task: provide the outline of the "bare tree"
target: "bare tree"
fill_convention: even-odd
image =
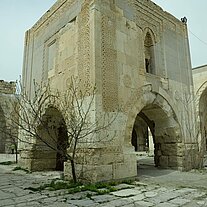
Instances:
[[[183,124],[183,130],[184,128],[183,134],[190,139],[190,142],[195,143],[197,143],[197,149],[195,149],[196,145],[186,145],[187,148],[186,151],[188,153],[188,157],[191,153],[192,157],[197,156],[196,160],[193,161],[194,167],[197,168],[201,168],[203,165],[203,158],[205,147],[205,140],[203,136],[203,129],[201,126],[201,121],[199,111],[199,101],[197,96],[192,94],[186,94],[185,92],[180,100],[182,102],[183,108],[182,116]]]
[[[107,132],[107,129],[113,122],[116,119],[117,113],[110,114],[108,113],[100,113],[97,119],[95,108],[95,104],[96,88],[87,83],[82,88],[80,82],[75,80],[77,79],[71,78],[70,84],[67,86],[67,90],[63,91],[51,88],[50,84],[44,85],[43,84],[39,85],[35,83],[33,93],[27,93],[23,87],[17,98],[17,103],[13,108],[15,115],[18,119],[11,117],[7,117],[10,121],[11,125],[8,127],[18,126],[19,132],[18,141],[25,143],[26,145],[33,146],[34,144],[40,148],[45,146],[51,150],[56,151],[58,158],[62,161],[70,161],[73,181],[77,183],[76,163],[78,148],[86,148],[90,145],[100,142],[96,135],[103,130]],[[59,119],[56,115],[56,120],[51,120],[51,114],[47,113],[47,111],[55,111],[57,108],[61,115]],[[64,140],[58,140],[59,134],[68,138]],[[58,125],[53,122],[58,121]],[[106,139],[101,142],[107,141]]]

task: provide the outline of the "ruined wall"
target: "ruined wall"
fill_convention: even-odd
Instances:
[[[16,88],[16,83],[14,82],[6,82],[2,80],[0,80],[0,93],[3,94],[15,94]]]
[[[13,105],[15,102],[16,83],[14,82],[8,82],[1,80],[0,81],[0,153],[12,153],[12,149],[14,149],[13,143],[13,139],[11,139],[8,135],[8,133],[5,133],[10,121],[10,116],[14,116],[13,109]],[[17,133],[17,129],[13,128],[12,130],[14,135]]]
[[[191,67],[188,44],[187,25],[174,17],[149,0],[86,0],[60,0],[26,33],[23,78],[23,83],[27,91],[31,94],[33,93],[32,79],[38,82],[50,82],[53,87],[63,91],[67,88],[71,75],[81,78],[83,87],[85,82],[96,83],[97,93],[95,99],[95,117],[98,118],[100,114],[107,113],[112,116],[118,112],[116,120],[107,130],[111,136],[116,135],[111,143],[107,145],[97,144],[91,151],[93,158],[87,161],[87,165],[80,164],[80,168],[85,167],[86,171],[90,172],[94,180],[103,180],[116,179],[137,176],[136,157],[131,142],[133,126],[137,115],[142,112],[155,123],[155,147],[157,163],[161,166],[185,170],[195,167],[196,154],[198,150],[197,141],[189,132],[193,131],[194,105],[186,103],[186,98],[191,97],[193,89]],[[70,174],[70,163],[65,162],[65,173]],[[25,155],[25,159],[31,163],[32,158]],[[104,132],[100,136],[104,137]]]

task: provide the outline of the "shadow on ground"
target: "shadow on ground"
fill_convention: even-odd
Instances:
[[[159,177],[161,176],[170,174],[176,170],[166,169],[164,169],[157,167],[154,166],[154,157],[143,156],[138,158],[138,166],[137,164],[138,177]]]

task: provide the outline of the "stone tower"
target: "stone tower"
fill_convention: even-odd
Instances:
[[[113,142],[105,145],[95,145],[89,154],[93,158],[86,164],[77,163],[77,169],[82,168],[89,172],[88,176],[96,181],[127,178],[137,176],[137,162],[135,152],[140,136],[139,127],[143,120],[152,133],[154,143],[155,165],[165,168],[173,168],[183,170],[193,169],[198,164],[196,155],[199,151],[197,139],[192,135],[194,115],[194,106],[187,101],[193,94],[192,75],[186,24],[177,19],[149,0],[58,0],[40,19],[31,29],[26,32],[23,77],[23,85],[31,95],[33,90],[32,81],[41,82],[49,81],[53,87],[64,91],[72,75],[80,77],[85,81],[96,84],[97,92],[95,99],[96,116],[102,112],[110,114],[118,113],[117,118],[108,131],[112,135],[116,134]],[[39,169],[53,169],[55,157],[51,157],[39,151],[39,156],[34,152],[28,149],[28,151],[22,143],[21,158],[22,165],[34,170]],[[66,175],[70,175],[70,163],[65,161],[64,170]],[[134,141],[132,146],[132,133]],[[121,105],[121,110],[117,110]],[[61,115],[61,110],[57,110]]]

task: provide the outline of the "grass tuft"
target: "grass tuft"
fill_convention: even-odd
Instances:
[[[114,182],[110,182],[106,183],[102,182],[99,183],[89,184],[75,183],[67,181],[68,182],[61,180],[55,179],[50,182],[51,183],[45,184],[44,184],[36,188],[31,187],[27,188],[24,188],[33,191],[40,191],[48,189],[46,190],[54,191],[64,189],[68,190],[68,193],[71,194],[87,191],[93,192],[97,195],[101,195],[108,194],[111,192],[117,191],[116,185],[123,183],[131,184],[132,182],[133,181]],[[95,194],[88,193],[87,192],[86,197],[90,198],[90,197]]]

